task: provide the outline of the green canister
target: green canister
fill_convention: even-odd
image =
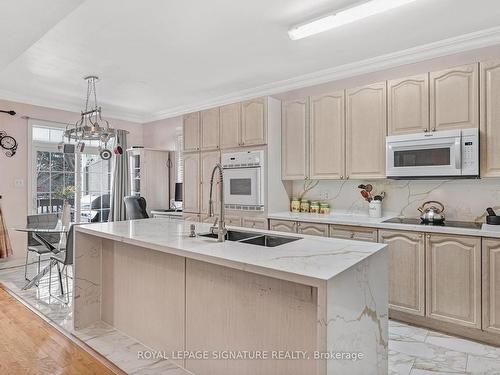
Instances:
[[[295,213],[299,213],[300,212],[301,202],[300,200],[296,198],[292,198],[291,203],[291,212]]]
[[[310,207],[309,201],[302,199],[300,205],[300,212],[305,213],[309,213]]]
[[[312,201],[310,205],[310,213],[314,213],[317,214],[319,213],[320,207],[319,202],[315,201]]]
[[[329,214],[330,212],[330,208],[328,203],[321,203],[320,205],[320,209],[319,209],[320,214]]]

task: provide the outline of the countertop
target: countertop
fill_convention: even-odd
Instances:
[[[172,254],[248,271],[292,281],[308,283],[313,286],[330,279],[385,248],[384,244],[293,234],[285,234],[302,239],[275,247],[267,247],[227,241],[220,243],[211,238],[201,237],[192,238],[188,236],[190,226],[194,222],[186,221],[172,221],[159,218],[82,225],[76,226],[76,231]],[[195,222],[197,233],[208,232],[210,224]],[[270,231],[234,228],[241,231],[272,234],[284,236],[283,233]]]
[[[500,225],[494,225],[482,224],[481,229],[462,228],[441,226],[435,226],[415,224],[384,223],[384,221],[399,215],[387,213],[381,218],[372,218],[367,215],[355,214],[340,211],[334,212],[328,215],[304,213],[299,213],[283,212],[268,214],[269,219],[285,220],[302,221],[306,222],[330,224],[353,226],[369,227],[379,229],[405,230],[432,233],[438,233],[462,235],[495,238],[500,238]]]

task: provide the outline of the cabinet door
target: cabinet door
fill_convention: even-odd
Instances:
[[[388,135],[394,135],[423,132],[429,131],[429,93],[428,74],[422,74],[410,77],[388,81]]]
[[[342,179],[345,174],[345,119],[344,92],[334,93],[310,98],[310,142],[309,140],[310,170],[309,177],[312,179]]]
[[[207,214],[209,210],[210,188],[210,182],[212,171],[216,164],[220,162],[220,151],[214,151],[212,152],[205,152],[201,153],[201,212]],[[220,194],[219,189],[220,186],[218,174],[217,170],[214,176],[213,193],[212,192],[214,214],[218,213],[220,209]]]
[[[201,150],[212,150],[219,149],[219,107],[210,109],[201,112]]]
[[[308,235],[312,235],[319,236],[328,237],[328,224],[319,224],[303,222],[298,222],[297,225],[297,233]]]
[[[472,64],[466,66],[430,73],[430,124],[431,130],[442,130],[478,127],[479,118],[478,97],[478,64]]]
[[[387,122],[386,117],[386,82],[371,85],[346,91],[346,169],[347,178],[355,179],[374,178],[385,178],[385,142]]]
[[[340,225],[330,225],[329,233],[329,237],[335,238],[356,240],[370,242],[377,242],[378,237],[378,233],[377,229],[361,227],[346,226]]]
[[[200,173],[200,153],[185,153],[183,156],[183,212],[194,213],[200,213],[200,188],[201,184]]]
[[[481,328],[481,239],[473,237],[427,234],[426,239],[426,315],[432,318],[474,328]]]
[[[482,328],[487,331],[500,334],[500,239],[483,239],[482,246],[483,257],[482,270],[483,274],[482,291],[482,298],[483,302],[482,306],[483,310],[483,321]]]
[[[425,274],[424,269],[425,244],[424,233],[382,230],[379,233],[379,242],[384,243],[388,245],[389,270],[389,306],[391,309],[421,316],[425,316],[425,294],[424,290]]]
[[[182,218],[186,221],[189,221],[200,222],[200,216],[199,214],[189,213],[183,213],[183,214]]]
[[[297,232],[296,227],[296,222],[292,221],[278,220],[270,220],[269,223],[269,229],[274,231],[278,231],[290,233],[295,233]]]
[[[306,98],[283,102],[282,109],[282,180],[302,180],[306,178],[307,174],[307,146],[308,108],[308,102]]]
[[[235,148],[240,146],[241,140],[241,103],[236,103],[220,107],[220,143],[221,149]]]
[[[241,105],[242,116],[241,117],[241,145],[246,146],[266,144],[267,123],[266,119],[267,115],[266,100],[264,97],[243,102]]]
[[[242,220],[243,225],[242,226],[247,228],[262,229],[268,229],[267,219],[263,218],[243,218],[243,222]]]
[[[183,120],[183,135],[184,151],[196,151],[200,149],[200,112],[190,113],[191,114],[184,115]]]
[[[481,141],[480,145],[481,155],[481,173],[482,177],[500,177],[500,152],[497,152],[500,148],[500,60],[486,63],[481,63],[481,121]]]

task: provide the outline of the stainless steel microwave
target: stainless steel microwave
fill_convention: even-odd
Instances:
[[[479,177],[479,135],[478,128],[473,129],[464,129],[392,136],[386,137],[386,173],[388,178],[460,177]]]

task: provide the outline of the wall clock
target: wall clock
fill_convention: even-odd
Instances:
[[[17,141],[13,137],[8,135],[4,132],[0,130],[0,145],[3,149],[7,150],[6,153],[7,156],[10,157],[14,156],[17,150],[17,145],[18,147]]]

